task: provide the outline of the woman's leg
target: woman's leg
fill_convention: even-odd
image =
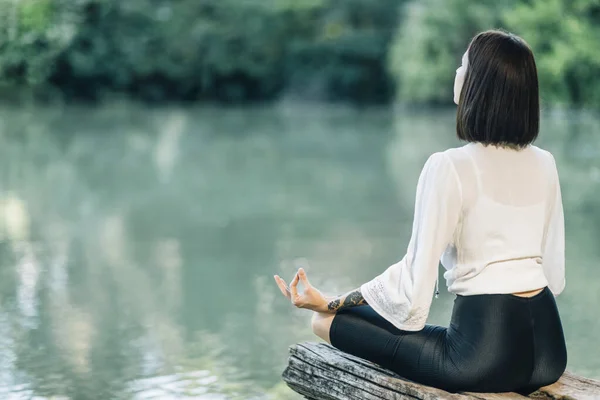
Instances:
[[[331,345],[330,334],[330,330],[335,314],[314,312],[311,321],[311,325],[313,333]]]
[[[440,387],[453,388],[452,381],[456,376],[456,370],[447,357],[446,344],[446,328],[431,325],[427,325],[423,330],[416,332],[403,331],[397,328],[378,314],[369,306],[361,306],[343,310],[337,313],[331,322],[330,335],[331,345],[345,352],[378,364],[406,378],[422,383]]]
[[[396,334],[402,332],[374,311],[370,306],[359,306],[351,309],[353,311],[343,310],[338,313],[341,315],[348,314],[357,315],[362,319],[378,327],[386,330],[391,333]],[[311,326],[314,334],[330,344],[331,344],[330,332],[333,321],[337,314],[315,312],[312,317],[311,322]]]
[[[535,389],[542,385],[551,383],[560,377],[566,365],[566,354],[562,329],[555,304],[549,290],[529,298],[504,294],[457,296],[449,328],[427,325],[422,330],[413,332],[398,329],[379,315],[369,305],[345,309],[328,318],[330,343],[335,347],[345,352],[375,363],[413,381],[451,391],[505,392]]]

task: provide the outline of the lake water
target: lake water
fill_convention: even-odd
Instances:
[[[271,280],[276,272],[289,280],[298,263],[304,264],[315,287],[332,294],[352,289],[375,276],[403,256],[410,233],[416,181],[428,154],[454,145],[454,111],[360,110],[340,107],[285,104],[266,108],[150,109],[118,103],[104,108],[0,109],[0,398],[140,399],[159,398],[238,399],[297,399],[280,380],[290,344],[314,339],[309,328],[310,312],[292,309]],[[570,371],[600,379],[600,309],[600,118],[575,112],[545,114],[538,144],[554,153],[560,170],[567,223],[567,289],[558,299],[568,343]],[[444,290],[432,307],[429,323],[447,324],[453,297]]]

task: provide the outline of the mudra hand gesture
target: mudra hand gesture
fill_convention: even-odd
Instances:
[[[358,306],[367,304],[360,290],[356,289],[342,296],[332,297],[324,296],[321,292],[311,285],[303,268],[299,268],[291,283],[289,288],[284,280],[277,275],[274,275],[275,280],[282,294],[291,301],[294,306],[323,313],[335,313],[344,308]],[[305,289],[302,293],[298,293],[297,285],[300,280]]]
[[[303,268],[299,268],[288,288],[286,283],[282,278],[277,275],[273,276],[280,290],[284,296],[290,300],[293,305],[297,307],[325,313],[328,312],[333,313],[337,309],[328,307],[328,304],[331,299],[326,297],[317,289],[311,285]],[[301,281],[304,289],[300,294],[298,291],[298,282]]]

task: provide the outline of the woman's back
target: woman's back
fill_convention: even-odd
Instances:
[[[548,285],[554,293],[559,293],[564,288],[564,232],[562,226],[562,209],[558,176],[552,154],[531,145],[519,150],[473,143],[463,147],[444,152],[456,174],[460,186],[461,210],[453,241],[442,257],[442,263],[447,270],[445,274],[450,292],[466,295],[492,293],[510,293],[523,292]]]

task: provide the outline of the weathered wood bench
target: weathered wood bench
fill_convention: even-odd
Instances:
[[[453,400],[488,400],[527,399],[596,400],[600,399],[600,381],[580,377],[566,372],[557,383],[543,388],[527,397],[514,393],[491,394],[477,393],[451,393],[438,389],[418,384],[404,379],[389,371],[369,362],[342,352],[327,344],[306,342],[291,346],[288,366],[283,373],[283,378],[289,387],[311,400],[392,400],[415,399],[430,400],[434,399]]]

